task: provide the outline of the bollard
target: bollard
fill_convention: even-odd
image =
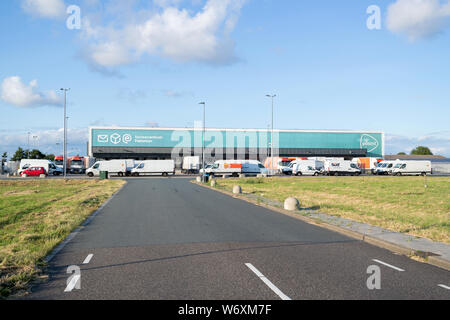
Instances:
[[[227,175],[222,175],[222,179],[226,179],[227,177]]]
[[[238,185],[237,185],[233,187],[233,194],[241,194],[242,192],[242,188]]]
[[[246,175],[244,174],[239,174],[239,178],[246,178]]]
[[[202,182],[202,178],[201,177],[197,177],[196,180],[199,184],[200,183]]]
[[[211,182],[211,187],[215,188],[217,184],[216,180],[212,179]]]
[[[298,200],[296,198],[290,197],[291,198],[287,198],[284,203],[284,209],[290,211],[295,211],[299,209],[300,208],[300,204]]]
[[[45,174],[42,174],[38,177],[42,179],[46,178],[46,175]]]

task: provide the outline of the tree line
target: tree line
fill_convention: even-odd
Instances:
[[[10,161],[20,161],[23,159],[34,159],[49,160],[53,161],[56,155],[52,154],[46,154],[37,149],[27,150],[29,149],[22,149],[20,146],[11,158]],[[6,162],[8,157],[7,153],[5,151],[2,156],[2,162]]]

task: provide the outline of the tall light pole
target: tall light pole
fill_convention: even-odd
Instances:
[[[63,170],[64,178],[66,178],[67,164],[67,118],[66,114],[67,96],[67,91],[71,90],[69,89],[71,88],[62,88],[59,90],[64,91],[64,138],[63,157]]]
[[[27,147],[27,157],[29,160],[30,154],[30,149],[29,151],[30,147],[30,136],[31,132],[28,132]]]
[[[206,120],[206,103],[204,102],[200,102],[199,104],[203,105],[203,123],[202,142],[202,167],[203,171],[202,178],[202,182],[204,182],[206,172],[205,167],[205,142]]]
[[[271,137],[271,170],[270,170],[273,175],[273,142],[274,124],[274,97],[275,99],[276,95],[269,95],[269,94],[265,96],[271,98],[272,102],[272,119],[271,124],[272,122]]]

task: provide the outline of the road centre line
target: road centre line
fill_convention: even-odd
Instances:
[[[257,269],[251,264],[249,263],[244,264],[261,279],[265,284],[283,300],[293,300],[287,296],[280,290],[268,279]]]
[[[83,264],[88,264],[91,260],[93,256],[93,254],[89,254],[84,261]]]
[[[389,264],[379,260],[375,259],[373,259],[373,261],[381,264],[391,268],[398,271],[402,272],[406,271],[402,269]]]

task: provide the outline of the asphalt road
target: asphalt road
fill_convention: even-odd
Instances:
[[[450,299],[450,272],[430,265],[424,264],[333,232],[190,183],[188,179],[159,178],[151,179],[128,179],[128,184],[100,211],[98,215],[59,252],[49,264],[49,280],[33,286],[31,294],[25,299],[146,299],[209,300],[213,299],[252,300],[305,299]],[[368,267],[379,266],[381,289],[369,290],[367,286]],[[69,266],[79,266],[81,278],[71,276],[67,271]],[[78,283],[81,289],[73,286]]]

